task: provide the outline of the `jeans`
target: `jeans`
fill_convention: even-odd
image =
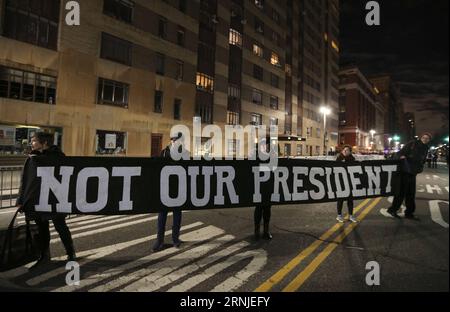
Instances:
[[[179,240],[180,232],[182,217],[182,213],[181,209],[178,209],[173,211],[173,217],[172,236],[173,242],[178,242]],[[158,232],[157,236],[158,242],[162,243],[164,240],[166,223],[167,219],[168,212],[160,212],[158,216]]]

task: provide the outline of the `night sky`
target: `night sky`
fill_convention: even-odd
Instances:
[[[448,0],[390,0],[378,1],[381,8],[381,26],[367,26],[365,22],[366,11],[365,6],[368,1],[356,0],[341,0],[341,64],[354,63],[367,75],[382,73],[390,73],[400,87],[405,112],[410,111],[416,114],[417,133],[428,131],[440,136],[448,133],[449,113],[449,70],[448,55],[449,51],[448,26]]]

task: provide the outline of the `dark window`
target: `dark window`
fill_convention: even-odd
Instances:
[[[160,16],[158,23],[158,35],[160,38],[165,39],[166,37],[167,20],[161,17]]]
[[[181,12],[186,12],[186,0],[179,0],[179,4],[178,7]]]
[[[104,5],[103,12],[108,15],[125,22],[130,23],[132,22],[133,14],[134,3],[130,1],[124,0],[104,0]]]
[[[174,119],[176,120],[180,120],[181,118],[181,105],[182,101],[179,99],[175,99],[174,104]]]
[[[264,34],[264,23],[257,18],[255,16],[255,20],[254,27],[255,25],[255,30],[257,33]]]
[[[132,42],[130,42],[116,37],[102,32],[102,34],[101,57],[105,59],[111,60],[117,62],[127,65],[131,65]]]
[[[262,105],[263,92],[259,90],[255,89],[253,89],[252,92],[252,102],[259,105]]]
[[[52,104],[56,104],[56,79],[55,77],[28,72],[0,66],[0,97],[37,102]]]
[[[279,77],[277,75],[273,74],[271,74],[271,85],[274,87],[278,88],[279,86]]]
[[[154,112],[157,113],[162,113],[163,101],[163,91],[156,90],[155,92],[154,101]]]
[[[121,82],[118,82],[101,78],[99,78],[98,89],[98,99],[97,103],[102,104],[118,106],[126,108],[128,107],[128,101],[129,85]]]
[[[177,61],[177,67],[176,78],[177,80],[182,81],[184,76],[184,63],[181,61]]]
[[[263,68],[257,65],[254,65],[253,72],[253,77],[259,80],[263,81]]]
[[[165,71],[165,56],[162,54],[157,53],[156,56],[156,73],[160,75],[164,75]]]
[[[278,97],[274,96],[271,96],[270,99],[270,107],[273,109],[278,110],[279,106],[279,101]]]
[[[5,7],[6,11],[5,15],[4,34],[7,37],[43,47],[55,50],[57,49],[57,44],[59,13],[59,5],[60,1],[49,0],[33,1],[19,1],[7,0]]]
[[[184,46],[185,44],[185,29],[183,27],[179,26],[178,25],[177,36],[177,44],[181,46]]]

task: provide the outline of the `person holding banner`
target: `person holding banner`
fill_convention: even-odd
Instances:
[[[352,154],[352,147],[348,145],[346,145],[338,156],[336,160],[336,161],[340,162],[351,163],[356,161],[356,160]],[[354,222],[352,223],[356,223],[359,221],[353,216],[353,212],[354,204],[352,199],[348,199],[347,202],[349,217],[349,221]],[[338,200],[337,203],[337,212],[338,214],[336,220],[340,223],[344,223],[344,219],[342,215],[344,200]]]
[[[254,223],[255,229],[254,234],[255,240],[259,240],[261,236],[260,230],[261,226],[261,222],[263,219],[263,234],[262,238],[266,240],[271,240],[273,237],[269,230],[269,227],[271,215],[271,204],[262,204],[255,207],[254,216]],[[267,144],[266,139],[262,139],[259,144],[258,153],[267,153],[270,147]]]
[[[166,223],[168,214],[167,210],[159,213],[158,218],[158,224],[157,239],[152,249],[155,253],[164,249],[164,242]],[[173,245],[178,249],[183,242],[179,239],[182,217],[182,213],[181,206],[173,210],[173,218],[172,235]],[[167,159],[172,159],[171,155],[171,151],[175,149],[180,149],[183,153],[183,147],[180,141],[182,134],[178,132],[178,136],[171,137],[171,142],[161,153],[161,157]],[[188,152],[184,151],[186,153]]]
[[[397,214],[404,200],[406,205],[405,218],[409,219],[418,220],[418,219],[414,214],[415,210],[416,176],[423,171],[429,149],[429,145],[428,145],[432,138],[431,133],[424,133],[419,140],[414,140],[405,145],[397,154],[396,157],[400,159],[402,163],[400,177],[399,191],[395,194],[392,206],[387,211],[393,218],[401,218]]]
[[[34,220],[38,228],[39,243],[40,255],[38,261],[29,269],[32,270],[50,261],[50,239],[49,220],[53,222],[55,228],[58,233],[65,248],[68,257],[67,261],[75,261],[76,257],[74,246],[70,231],[66,223],[64,215],[52,213],[36,212],[30,207],[24,206],[25,186],[28,184],[24,175],[19,197],[17,201],[19,209],[25,213],[27,219]],[[60,150],[60,148],[52,144],[54,139],[52,134],[41,132],[36,132],[31,140],[32,150],[31,154],[37,157],[47,157],[53,159],[63,157],[66,155]],[[26,165],[24,171],[26,170]]]

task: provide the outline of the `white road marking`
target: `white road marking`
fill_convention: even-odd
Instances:
[[[225,262],[225,264],[231,264],[236,263],[244,258],[251,257],[253,258],[249,264],[245,268],[223,282],[210,291],[213,292],[230,292],[235,290],[242,286],[251,276],[257,273],[266,265],[267,259],[267,252],[261,249],[256,251],[248,251],[241,254],[237,254],[229,258]],[[219,263],[216,267],[220,267],[224,263]]]
[[[177,285],[169,289],[168,292],[185,292],[189,290],[215,275],[222,270],[217,270],[217,266],[213,266],[196,274],[192,277]],[[233,245],[225,249],[205,258],[200,261],[193,264],[198,266],[199,269],[214,262],[221,258],[224,258],[250,245],[248,242],[243,241]]]
[[[162,273],[157,272],[153,274],[144,278],[140,281],[138,281],[128,289],[123,289],[126,291],[132,290],[136,290],[140,292],[148,292],[155,291],[176,281],[190,274],[195,272],[201,268],[218,260],[218,257],[208,255],[198,262],[197,261],[191,264],[178,269],[179,265],[173,266],[172,269],[174,269],[171,273],[164,275],[164,270],[168,270],[165,268],[160,270]],[[202,256],[209,251],[214,249],[228,242],[232,241],[235,237],[231,235],[227,235],[218,239],[211,243],[212,247],[207,245],[207,249],[204,248],[200,254],[197,250],[196,256]],[[175,257],[168,259],[169,263]],[[222,255],[223,257],[227,255]]]
[[[133,269],[140,266],[144,264],[164,257],[173,254],[191,245],[191,243],[197,242],[199,238],[203,240],[208,238],[208,231],[203,228],[201,229],[192,231],[181,235],[181,239],[187,244],[183,244],[181,249],[178,249],[174,247],[168,248],[156,253],[152,253],[146,256],[140,258],[96,274],[83,279],[80,286],[66,286],[62,287],[52,290],[54,292],[59,292],[74,291],[97,283],[108,278],[121,274],[126,271]],[[105,285],[108,286],[112,289],[113,288],[111,282]],[[94,287],[94,289],[90,289],[90,291],[96,291]],[[101,288],[102,286],[97,287]]]
[[[121,243],[84,251],[77,254],[78,257],[82,259],[78,261],[81,266],[99,259],[117,252],[139,244],[146,243],[156,238],[158,236],[155,234],[149,236]],[[43,282],[66,272],[65,268],[64,266],[45,273],[29,280],[27,282],[28,285],[33,286],[37,285]],[[195,223],[191,224],[181,227],[182,231],[197,227],[203,225],[200,221]],[[52,258],[52,260],[57,261],[63,261],[66,257],[59,257],[55,258]],[[172,229],[165,232],[167,236],[172,233]],[[148,246],[148,250],[150,250],[150,246]]]
[[[438,195],[439,195],[443,194],[441,188],[437,185],[432,186],[428,184],[427,183],[426,188],[428,193],[433,194],[435,190]]]
[[[146,218],[149,222],[150,221],[155,219],[155,217],[148,218],[147,216],[137,215],[132,215],[134,216],[125,217],[121,216],[120,218],[108,219],[105,221],[97,221],[97,223],[85,225],[85,227],[83,223],[80,223],[81,227],[70,227],[70,229],[71,233],[78,232],[98,227],[102,227],[107,225],[114,224],[120,222]],[[51,234],[52,237],[58,237],[58,234],[54,228]]]
[[[449,194],[450,190],[449,192],[449,186],[446,186],[445,189]]]
[[[79,233],[72,235],[72,239],[74,239],[88,236],[118,229],[138,224],[151,221],[148,217],[145,218],[128,222],[98,229]],[[52,240],[51,238],[51,243],[59,242],[59,238],[53,238]]]
[[[441,213],[439,204],[442,203],[448,204],[447,205],[448,208],[449,203],[448,201],[436,200],[431,200],[430,202],[429,200],[429,204],[431,215],[431,219],[436,223],[447,229],[449,228],[449,224],[446,222],[444,220]]]
[[[114,283],[115,287],[127,284],[131,281],[135,281],[120,290],[121,291],[146,291],[147,287],[152,287],[151,285],[158,279],[170,273],[178,268],[187,264],[197,257],[201,257],[224,243],[217,239],[207,245],[205,244],[185,251],[170,258],[165,261],[159,262],[150,266],[150,267],[141,269],[137,271],[133,272],[132,276],[127,276],[120,280],[115,280]],[[216,227],[210,226],[208,230],[214,233],[209,235],[216,236],[224,234],[223,230]]]

